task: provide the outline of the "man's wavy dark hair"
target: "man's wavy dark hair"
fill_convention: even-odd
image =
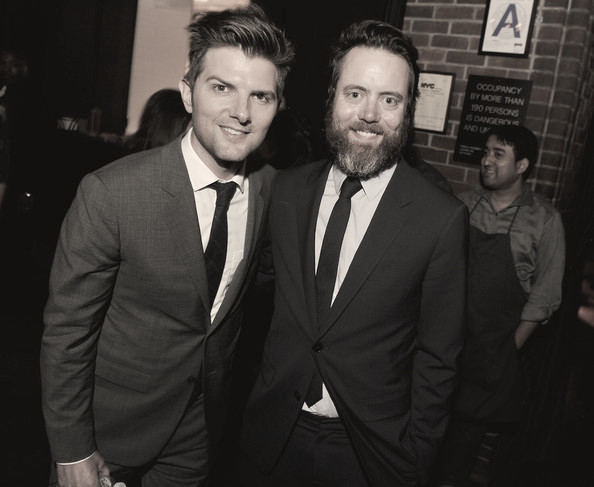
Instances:
[[[350,50],[359,46],[364,47],[382,49],[401,57],[406,61],[409,67],[409,94],[406,115],[411,121],[414,114],[416,102],[419,95],[418,84],[419,77],[418,52],[411,39],[399,29],[389,23],[373,20],[365,20],[360,22],[352,24],[342,32],[337,42],[332,46],[330,62],[330,76],[326,106],[327,111],[331,110],[336,93],[336,88],[345,57]]]
[[[190,35],[189,42],[189,68],[184,78],[192,90],[196,79],[200,74],[203,68],[204,57],[208,50],[215,48],[228,47],[238,47],[249,57],[262,57],[270,61],[276,66],[278,74],[277,85],[277,96],[280,103],[285,81],[295,56],[294,49],[291,43],[284,34],[269,18],[261,7],[253,3],[246,7],[207,13],[199,16],[187,28]]]

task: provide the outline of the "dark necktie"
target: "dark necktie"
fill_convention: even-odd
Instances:
[[[316,275],[316,284],[318,319],[318,323],[322,322],[331,306],[332,296],[336,281],[337,270],[341,247],[350,214],[351,202],[351,197],[361,189],[361,184],[358,178],[349,177],[342,183],[339,199],[335,204],[328,221],[321,248]],[[322,381],[316,367],[306,398],[306,403],[309,408],[322,398]]]
[[[215,210],[209,239],[205,253],[205,257],[208,280],[210,303],[212,307],[221,279],[225,264],[228,238],[227,213],[233,195],[237,187],[236,183],[232,182],[226,183],[216,182],[209,185],[217,191],[217,196]]]

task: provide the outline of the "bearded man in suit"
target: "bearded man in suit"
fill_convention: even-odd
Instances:
[[[448,419],[456,374],[456,361],[463,344],[468,213],[462,202],[409,166],[401,154],[411,126],[418,89],[417,50],[400,30],[384,22],[364,21],[346,28],[333,50],[326,127],[332,158],[278,173],[271,205],[270,224],[275,279],[274,312],[264,347],[260,372],[248,400],[242,428],[242,486],[320,487],[353,486],[359,487],[414,486],[427,482]],[[351,197],[343,243],[326,253],[326,235],[334,225],[333,209]],[[336,275],[326,278],[327,255],[338,260]],[[340,188],[347,185],[353,188],[347,197]]]
[[[270,167],[250,167],[245,158],[262,143],[281,100],[284,83],[294,56],[291,44],[260,8],[253,5],[244,9],[207,13],[190,24],[189,70],[179,83],[182,99],[193,120],[189,131],[166,146],[128,156],[84,177],[63,223],[53,264],[41,347],[42,401],[49,443],[60,487],[99,487],[99,477],[111,476],[115,481],[141,477],[143,487],[206,486],[230,405],[230,371],[242,320],[242,298],[256,271],[259,252],[266,240],[267,214],[275,170]],[[230,185],[227,215],[217,218],[220,184]],[[208,257],[215,226],[228,229],[217,241],[217,257]]]

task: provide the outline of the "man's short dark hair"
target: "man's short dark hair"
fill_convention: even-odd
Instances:
[[[238,47],[249,57],[262,57],[272,62],[277,67],[277,96],[280,103],[285,81],[295,56],[293,46],[283,33],[268,17],[262,8],[253,3],[246,7],[206,13],[197,17],[187,28],[190,34],[189,43],[189,68],[184,78],[192,90],[197,77],[202,73],[204,56],[209,49],[224,47]]]
[[[418,52],[411,39],[399,29],[389,23],[373,20],[365,20],[352,24],[343,31],[338,40],[332,47],[330,61],[330,76],[326,106],[327,111],[331,109],[336,93],[336,88],[345,57],[352,48],[361,47],[383,49],[404,59],[409,67],[409,93],[406,114],[412,120],[417,99],[419,95],[418,85],[419,75],[419,68],[417,64]]]

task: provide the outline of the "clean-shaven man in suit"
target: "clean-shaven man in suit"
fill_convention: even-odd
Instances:
[[[243,486],[355,487],[414,486],[427,482],[450,412],[450,404],[456,376],[456,361],[463,344],[468,214],[462,202],[409,166],[401,156],[413,118],[418,83],[417,50],[398,28],[378,21],[363,21],[346,28],[332,52],[326,130],[332,158],[279,173],[271,202],[270,223],[275,280],[275,307],[262,358],[261,370],[249,397],[242,426],[242,482]],[[352,195],[343,244],[325,253],[327,235],[334,226],[334,210]],[[327,269],[332,254],[338,261],[336,276],[331,278],[330,298],[323,299],[328,284]]]
[[[276,112],[294,51],[282,32],[272,24],[259,7],[253,7],[205,14],[189,25],[189,70],[179,85],[184,105],[192,115],[191,130],[166,146],[123,158],[85,177],[64,220],[53,265],[41,347],[42,399],[48,439],[60,487],[98,487],[100,476],[110,476],[117,481],[141,476],[143,487],[206,486],[229,406],[230,369],[242,320],[241,299],[254,274],[265,237],[270,196],[275,171],[269,167],[251,167],[245,164],[246,156],[260,145]],[[227,215],[216,219],[220,197],[211,184],[219,182],[232,184]],[[227,221],[227,237],[217,239],[220,261],[209,257],[209,241]],[[206,279],[212,262],[219,262],[214,273],[219,281]]]

